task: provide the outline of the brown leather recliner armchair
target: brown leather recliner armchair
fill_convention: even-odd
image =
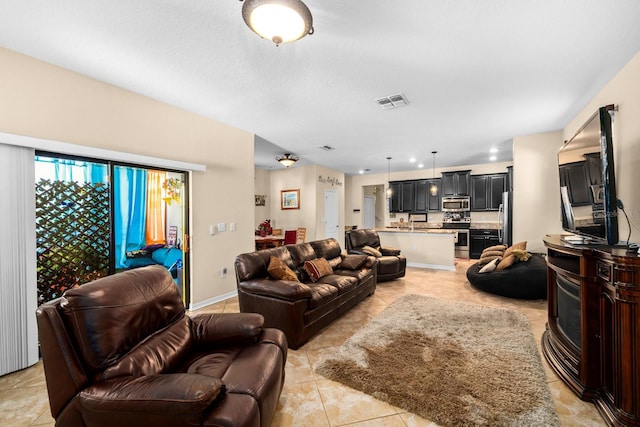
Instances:
[[[57,426],[173,426],[270,426],[283,385],[287,350],[286,338],[280,330],[262,327],[263,316],[253,313],[187,315],[177,287],[166,269],[160,266],[149,266],[105,277],[66,292],[62,297],[40,306],[37,311],[39,336],[51,411]]]
[[[345,245],[346,249],[349,254],[364,254],[363,247],[368,246],[377,250],[382,254],[377,257],[378,262],[377,267],[377,278],[378,282],[393,280],[405,276],[406,268],[406,258],[400,254],[400,249],[381,246],[380,240],[377,231],[370,229],[356,229],[346,231],[345,236]]]

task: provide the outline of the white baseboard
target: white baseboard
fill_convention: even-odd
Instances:
[[[192,310],[197,310],[205,307],[231,298],[237,296],[237,291],[232,291],[206,300],[195,303],[189,303],[189,310],[194,311]]]

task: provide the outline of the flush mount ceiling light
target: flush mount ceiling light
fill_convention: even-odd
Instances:
[[[281,156],[277,156],[275,159],[280,163],[287,168],[288,168],[294,164],[299,160],[299,157],[291,155],[290,153],[285,153],[285,154]]]
[[[250,29],[263,38],[273,41],[277,46],[282,43],[294,41],[314,32],[312,16],[307,6],[301,0],[244,0],[242,11],[243,19]]]

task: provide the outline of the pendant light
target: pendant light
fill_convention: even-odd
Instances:
[[[388,163],[388,184],[387,182],[388,188],[386,192],[389,199],[392,195],[392,190],[390,186],[390,162],[392,158],[391,157],[387,157]]]
[[[436,182],[434,181],[433,180],[429,190],[431,195],[433,196],[437,196],[438,194],[438,187]],[[432,151],[433,159],[433,177],[435,180],[435,157],[437,153],[437,151]]]

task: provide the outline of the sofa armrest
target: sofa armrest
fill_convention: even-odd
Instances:
[[[264,319],[262,315],[255,313],[203,313],[191,317],[191,327],[195,344],[199,346],[224,345],[252,342],[255,342],[262,332],[262,327],[264,323]]]
[[[180,373],[178,374],[152,375],[148,376],[119,378],[94,384],[80,392],[80,403],[82,408],[108,419],[112,413],[115,419],[120,419],[127,414],[137,413],[152,414],[159,417],[181,415],[197,417],[216,400],[219,395],[225,391],[224,385],[220,379],[214,377],[197,374]]]
[[[401,250],[396,248],[390,247],[380,247],[380,249],[379,249],[383,256],[396,256],[400,255],[401,251]]]
[[[244,292],[257,295],[266,296],[291,302],[311,298],[311,291],[309,287],[303,283],[291,281],[266,279],[257,279],[244,281],[239,283],[238,287]]]

